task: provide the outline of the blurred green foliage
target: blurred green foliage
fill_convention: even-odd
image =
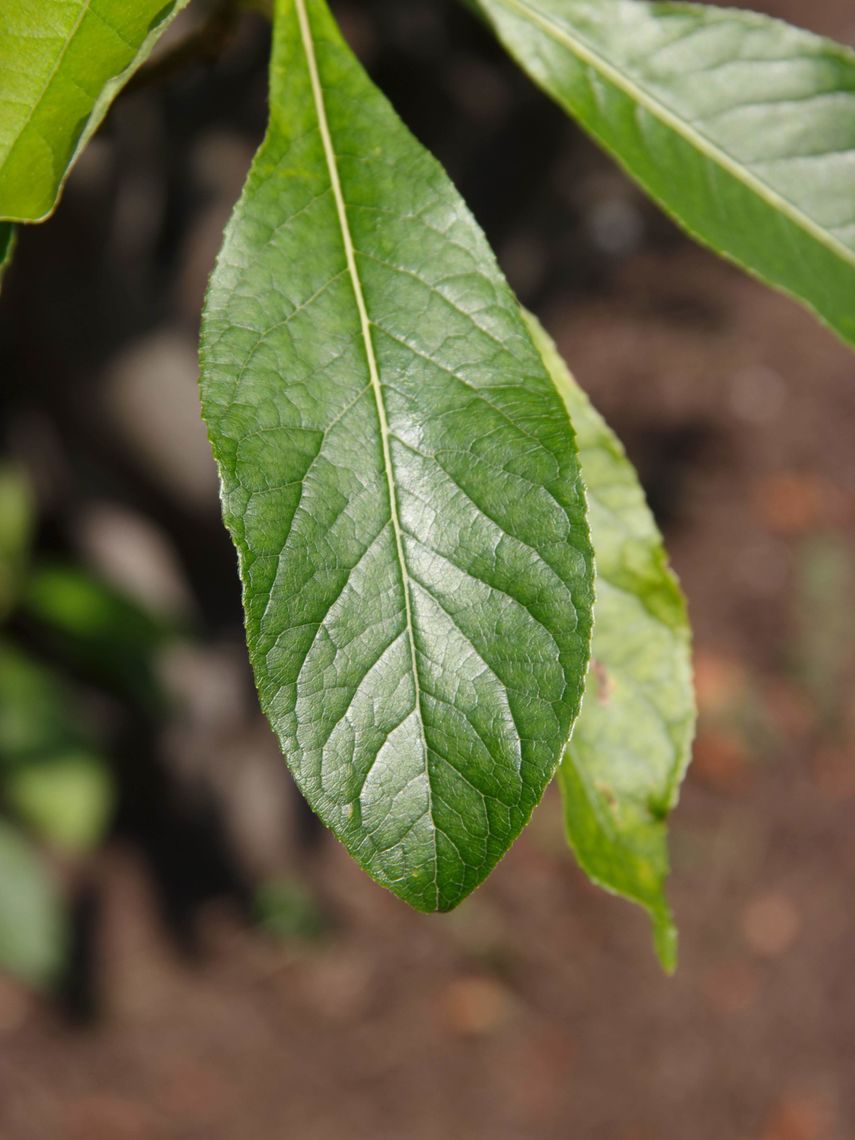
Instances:
[[[94,578],[80,567],[50,564],[35,567],[26,580],[21,600],[23,612],[39,625],[47,642],[71,667],[109,689],[135,698],[156,707],[162,700],[153,668],[152,655],[170,633],[169,629],[115,589]]]
[[[0,818],[0,968],[34,985],[45,985],[54,980],[61,969],[67,942],[66,917],[60,893],[35,850],[23,834]]]
[[[801,680],[818,710],[824,725],[832,730],[839,725],[846,710],[848,682],[853,666],[853,644],[855,640],[855,565],[850,544],[841,535],[830,532],[813,534],[803,540],[797,552],[794,606],[796,625],[795,658],[794,665]]]
[[[90,708],[92,688],[132,695],[139,704],[149,707],[161,700],[152,657],[170,631],[117,591],[77,566],[43,565],[33,559],[32,546],[36,528],[36,500],[25,474],[11,467],[0,467],[0,968],[33,985],[49,984],[61,970],[67,944],[65,902],[40,849],[47,848],[64,860],[79,858],[103,839],[112,819],[116,795],[110,762]]]
[[[73,851],[86,849],[101,840],[111,813],[113,798],[109,769],[66,687],[58,677],[10,645],[0,642],[0,787],[6,807],[37,834],[56,846]]]
[[[255,891],[254,908],[256,920],[261,929],[276,940],[285,941],[293,940],[314,941],[323,938],[328,931],[328,922],[314,897],[302,883],[282,878],[274,878],[261,883]]]
[[[6,616],[12,607],[17,594],[23,569],[27,561],[33,526],[33,503],[29,484],[22,474],[13,468],[0,468],[0,620]]]

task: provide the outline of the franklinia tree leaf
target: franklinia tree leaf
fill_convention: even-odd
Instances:
[[[770,284],[802,299],[845,339],[855,342],[855,53],[845,47],[764,16],[712,6],[632,0],[476,0],[509,51],[544,90],[577,119],[677,221],[694,236]]]
[[[42,220],[52,212],[71,167],[103,119],[114,98],[147,56],[163,31],[188,0],[3,0],[0,10],[0,219],[29,222]]]
[[[683,596],[667,562],[664,547],[635,472],[618,441],[571,376],[545,331],[530,317],[533,335],[573,418],[588,497],[590,529],[596,552],[596,599],[592,657],[583,705],[559,773],[568,838],[582,867],[594,882],[643,905],[651,916],[657,950],[664,967],[670,971],[676,965],[676,935],[664,890],[668,872],[667,821],[690,759],[696,712],[690,662],[690,632]]]
[[[348,50],[322,0],[281,0],[276,6],[269,129],[230,225],[207,298],[202,341],[203,408],[221,475],[225,517],[239,552],[250,651],[259,693],[295,778],[311,805],[369,873],[414,906],[427,911],[452,908],[485,877],[523,827],[554,773],[579,706],[590,646],[592,561],[576,447],[567,414],[483,237],[441,168],[411,136]]]

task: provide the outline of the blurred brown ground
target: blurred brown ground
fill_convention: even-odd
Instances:
[[[108,846],[69,874],[96,900],[86,925],[84,1025],[78,1005],[37,999],[0,978],[0,1137],[4,1140],[445,1140],[852,1140],[855,1135],[855,907],[855,710],[852,705],[855,560],[855,358],[806,313],[687,243],[500,58],[472,22],[433,0],[353,2],[336,6],[355,45],[418,134],[442,157],[489,232],[513,283],[551,328],[578,377],[625,440],[665,530],[694,615],[701,722],[695,763],[673,825],[673,900],[681,931],[681,968],[672,981],[658,973],[642,914],[586,885],[564,847],[558,801],[550,793],[527,832],[485,886],[450,917],[417,916],[364,878],[332,840],[314,833],[291,796],[282,763],[256,710],[241,647],[235,562],[218,524],[215,480],[196,415],[194,341],[204,281],[264,119],[264,30],[248,19],[217,62],[122,98],[72,181],[55,221],[23,237],[0,317],[4,449],[33,472],[42,511],[41,546],[79,557],[162,609],[182,612],[195,633],[162,664],[175,709],[147,740],[177,811],[147,824],[126,805]],[[329,928],[322,937],[270,940],[245,921],[244,884],[277,874],[305,882]],[[753,6],[855,44],[852,0],[766,0]],[[210,809],[211,827],[181,831]]]

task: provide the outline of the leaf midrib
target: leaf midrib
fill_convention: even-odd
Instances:
[[[793,202],[741,164],[702,131],[677,115],[652,92],[629,77],[607,59],[577,31],[571,32],[525,0],[495,0],[501,5],[514,10],[528,18],[556,41],[563,44],[575,55],[598,72],[610,83],[643,107],[654,117],[731,175],[734,179],[753,191],[823,246],[849,264],[855,267],[855,253],[816,222]]]
[[[362,339],[378,417],[390,509],[390,517],[402,581],[407,635],[409,646],[415,696],[414,710],[418,716],[423,748],[428,802],[427,814],[433,839],[436,895],[439,903],[438,865],[435,824],[433,819],[432,790],[428,765],[429,752],[424,732],[421,691],[417,661],[411,595],[410,576],[404,553],[403,536],[392,464],[389,426],[376,354],[371,333],[371,322],[356,261],[356,254],[329,124],[310,23],[305,0],[294,0],[310,81],[317,120],[334,198],[348,270],[358,312]]]

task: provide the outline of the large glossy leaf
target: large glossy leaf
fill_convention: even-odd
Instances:
[[[0,11],[0,218],[22,221],[40,221],[53,210],[68,172],[105,115],[114,98],[149,52],[185,0],[3,0]]]
[[[590,529],[596,552],[596,597],[592,658],[582,709],[559,773],[568,837],[584,870],[595,882],[645,906],[652,919],[657,950],[665,969],[673,969],[676,959],[676,936],[665,894],[668,863],[666,822],[688,765],[695,720],[695,707],[690,664],[690,634],[684,599],[667,562],[663,544],[635,472],[619,442],[574,381],[545,331],[530,317],[533,333],[574,421],[588,498]]]
[[[801,298],[845,339],[855,343],[855,53],[843,47],[764,16],[706,6],[629,0],[477,0],[507,48],[542,87],[583,124],[687,231],[771,284]]]
[[[576,451],[569,419],[482,235],[438,164],[414,140],[346,48],[322,0],[280,0],[276,7],[269,130],[230,226],[207,299],[202,342],[202,401],[222,479],[225,516],[239,551],[250,650],[261,699],[298,783],[312,805],[371,875],[419,909],[449,909],[483,879],[524,825],[556,768],[578,708],[588,659],[592,597],[591,555]]]

